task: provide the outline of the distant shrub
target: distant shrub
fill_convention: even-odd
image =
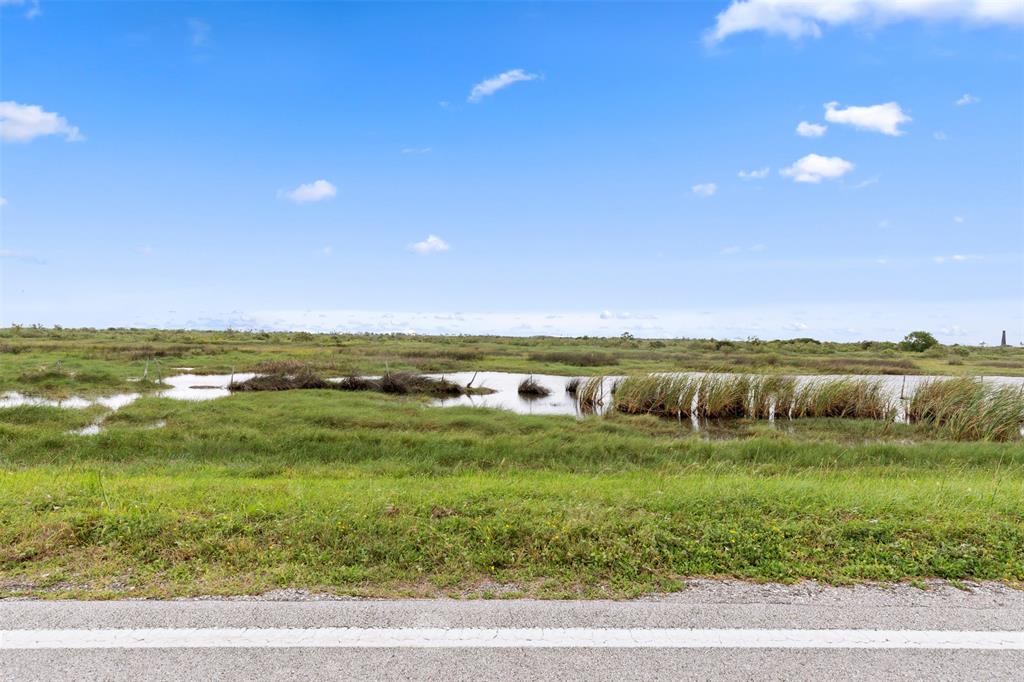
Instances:
[[[906,335],[900,345],[902,349],[917,352],[923,352],[931,348],[939,345],[938,340],[930,333],[926,331],[914,331]]]

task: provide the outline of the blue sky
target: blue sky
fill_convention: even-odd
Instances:
[[[896,338],[922,327],[951,343],[1024,339],[1024,2],[921,0],[898,12],[872,0],[853,6],[790,0],[662,4],[394,3],[77,3],[0,0],[0,130],[0,286],[0,323],[544,334],[747,337]]]

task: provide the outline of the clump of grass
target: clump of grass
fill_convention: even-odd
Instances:
[[[535,399],[549,396],[551,391],[539,383],[531,375],[520,382],[517,390],[519,395],[523,397]]]
[[[872,419],[893,419],[896,414],[896,408],[881,382],[849,379],[813,381],[796,390],[791,417],[826,417]]]
[[[257,391],[274,391],[300,389],[327,389],[349,391],[373,391],[391,394],[417,394],[443,397],[460,395],[468,391],[463,387],[451,381],[407,373],[390,373],[378,379],[373,379],[355,376],[346,377],[340,381],[330,381],[318,374],[307,365],[290,363],[282,363],[278,368],[292,371],[290,373],[272,373],[259,375],[243,382],[231,382],[229,389],[236,392]]]
[[[907,408],[907,419],[912,423],[927,423],[938,427],[954,440],[983,440],[1006,441],[1019,438],[1024,416],[1024,389],[1012,386],[988,387],[982,381],[971,378],[942,379],[924,382],[914,393]]]
[[[409,373],[388,373],[377,382],[378,390],[385,393],[400,394],[408,394],[413,393],[440,396],[455,396],[465,393],[465,389],[458,384],[444,379],[437,379]]]
[[[376,381],[362,377],[351,375],[341,379],[336,385],[339,390],[352,391],[369,391],[376,390],[378,385]]]
[[[751,379],[746,375],[723,376],[707,375],[701,380],[697,397],[697,416],[706,419],[716,419],[741,418],[747,414],[747,399],[750,391]]]
[[[691,416],[699,384],[697,379],[682,374],[653,374],[627,377],[617,384],[614,396],[614,405],[616,410],[629,414],[652,414],[657,416],[683,418]]]
[[[755,419],[769,419],[789,416],[792,408],[796,392],[796,380],[790,377],[771,375],[763,375],[750,378],[750,393],[748,405],[748,416]]]
[[[566,381],[565,388],[565,392],[571,395],[576,396],[578,392],[583,381],[582,377],[571,377]]]
[[[261,391],[275,391],[299,389],[318,389],[335,388],[335,385],[306,368],[292,374],[270,374],[260,375],[241,382],[233,382],[228,386],[229,390],[236,392]]]
[[[588,379],[580,385],[577,391],[577,402],[581,412],[585,414],[591,414],[597,411],[604,403],[604,384],[605,378],[599,375]]]

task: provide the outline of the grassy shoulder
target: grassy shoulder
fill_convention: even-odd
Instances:
[[[249,372],[265,362],[300,361],[325,372],[336,374],[381,374],[387,368],[393,371],[432,372],[501,370],[571,375],[622,374],[657,371],[709,371],[805,374],[927,374],[1024,376],[1024,347],[935,347],[921,354],[901,349],[898,344],[882,342],[835,343],[801,339],[783,341],[692,339],[575,338],[375,335],[151,330],[115,330],[0,328],[0,390],[21,390],[43,395],[96,395],[118,391],[148,391],[159,387],[128,380],[141,377],[149,364],[148,379],[175,373],[177,367],[189,367],[200,373]]]
[[[683,576],[734,576],[758,580],[890,581],[926,578],[1024,580],[1024,451],[1018,444],[927,442],[910,426],[844,420],[793,422],[793,431],[744,422],[711,440],[670,421],[618,415],[607,419],[529,417],[473,408],[431,409],[418,399],[325,391],[246,394],[199,405],[147,397],[108,417],[101,435],[83,438],[65,433],[90,418],[73,411],[33,406],[0,411],[0,593],[94,597],[256,593],[279,587],[302,587],[345,595],[479,595],[495,591],[542,596],[628,596],[676,587]]]

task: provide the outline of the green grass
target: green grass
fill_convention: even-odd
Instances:
[[[621,383],[614,400],[635,407],[603,418],[537,417],[468,408],[430,408],[423,396],[313,389],[239,393],[212,402],[190,403],[147,396],[117,412],[30,407],[0,409],[0,595],[106,597],[257,593],[280,587],[299,587],[341,594],[485,596],[500,582],[522,595],[622,597],[675,588],[687,576],[733,576],[756,580],[890,581],[932,578],[1024,581],[1024,450],[1019,443],[957,442],[951,429],[961,421],[921,418],[910,424],[835,416],[766,422],[773,401],[797,399],[787,373],[889,373],[1024,374],[1024,351],[1016,348],[944,348],[917,355],[885,343],[835,344],[807,340],[763,341],[512,338],[13,328],[0,331],[0,389],[50,396],[151,392],[160,386],[131,379],[165,377],[184,365],[209,374],[275,368],[285,375],[305,366],[319,376],[472,370],[502,370],[584,376],[576,389],[583,403],[611,400],[599,376],[697,370],[733,372],[705,396],[707,413],[734,413],[739,393],[750,396],[745,418],[710,420],[695,434],[681,413],[693,403],[693,386],[668,379],[652,387],[633,377]],[[820,404],[872,405],[872,393],[835,389]],[[1015,404],[1008,395],[985,402],[995,422]],[[101,419],[104,431],[88,438],[68,433]]]
[[[626,596],[677,587],[684,576],[733,576],[758,580],[888,581],[928,577],[1024,581],[1024,448],[1002,443],[911,442],[922,435],[917,426],[857,420],[796,420],[792,432],[740,420],[727,440],[704,439],[671,420],[621,415],[605,418],[531,417],[471,408],[433,409],[414,397],[312,390],[241,394],[203,404],[147,397],[107,417],[103,434],[85,438],[65,434],[87,415],[50,408],[0,410],[0,594],[102,597],[256,593],[279,587],[302,587],[345,595],[484,595],[494,583],[513,584],[520,594],[544,596]]]
[[[0,330],[0,391],[30,388],[46,395],[86,395],[139,390],[140,385],[127,379],[141,377],[148,361],[150,379],[174,373],[173,367],[188,366],[205,373],[247,372],[269,362],[304,362],[320,373],[338,376],[392,372],[448,372],[464,370],[494,370],[575,375],[608,375],[674,371],[708,371],[786,374],[876,374],[1001,375],[1024,376],[1024,347],[943,347],[923,353],[908,352],[889,342],[823,343],[810,340],[765,341],[729,341],[710,339],[527,338],[472,336],[451,337],[214,331],[49,329],[17,327]],[[59,362],[59,376],[51,376]]]

